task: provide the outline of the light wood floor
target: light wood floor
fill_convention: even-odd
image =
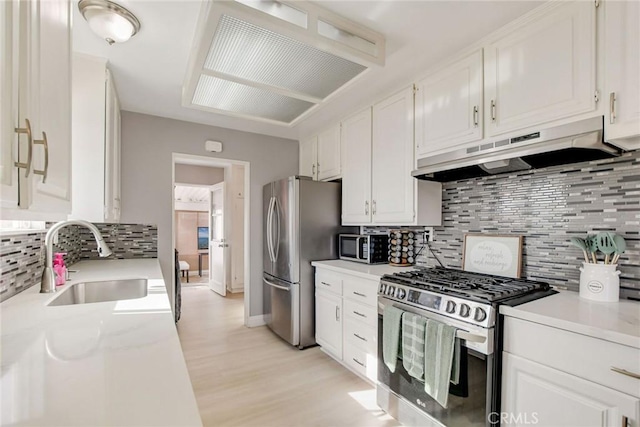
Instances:
[[[212,292],[205,286],[183,287],[182,317],[178,325],[178,331],[202,419],[205,426],[364,426],[398,426],[397,422],[375,406],[375,389],[315,347],[300,351],[288,345],[265,327],[247,328],[243,326],[243,294],[232,294],[224,298]]]

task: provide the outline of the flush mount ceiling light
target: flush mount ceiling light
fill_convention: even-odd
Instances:
[[[330,97],[371,67],[384,65],[384,36],[306,1],[236,0],[215,0],[203,3],[196,32],[195,42],[183,88],[183,105],[192,108],[289,126],[293,126]]]
[[[124,42],[128,40],[140,30],[140,22],[130,11],[117,4],[107,0],[81,0],[78,4],[79,11],[88,23],[93,32],[111,44]]]

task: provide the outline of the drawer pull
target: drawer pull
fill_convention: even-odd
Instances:
[[[365,338],[361,336],[356,333],[352,334],[359,339],[365,342],[369,341]]]
[[[332,286],[331,284],[321,281],[320,283],[326,286]]]
[[[354,291],[353,294],[361,297],[366,297],[366,295],[365,294]]]
[[[359,365],[363,367],[366,367],[364,363],[361,362],[355,358],[352,358],[353,361]]]
[[[640,379],[640,375],[620,368],[615,367],[611,367],[611,370],[618,373],[637,379]]]
[[[353,311],[354,314],[361,317],[365,318],[368,317],[364,314],[360,313],[356,311]]]

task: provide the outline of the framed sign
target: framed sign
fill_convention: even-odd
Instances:
[[[514,278],[520,278],[521,274],[522,260],[522,248],[523,236],[513,235],[471,234],[465,234],[463,254],[463,270],[468,271],[495,275]]]

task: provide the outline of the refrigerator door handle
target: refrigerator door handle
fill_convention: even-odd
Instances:
[[[263,277],[263,281],[268,285],[275,288],[280,289],[285,291],[290,292],[291,288],[279,285],[278,285],[270,281]]]
[[[274,262],[277,262],[279,254],[280,242],[280,236],[281,232],[280,227],[281,220],[280,216],[280,212],[279,208],[278,199],[274,197],[274,212],[277,216],[276,230],[277,230],[275,238],[276,242],[276,245],[274,251]],[[272,245],[273,247],[273,242]]]
[[[272,234],[273,226],[273,209],[275,197],[271,197],[269,203],[267,215],[267,231],[266,229],[267,237],[267,247],[269,255],[271,262],[275,262],[273,248],[273,232]]]

